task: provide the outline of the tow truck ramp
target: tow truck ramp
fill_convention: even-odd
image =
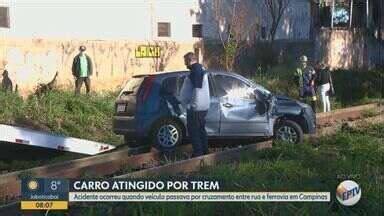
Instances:
[[[57,135],[45,132],[42,132],[24,128],[13,126],[8,125],[0,124],[0,142],[4,142],[17,145],[23,145],[34,146],[57,150],[89,155],[95,155],[104,152],[109,151],[115,148],[115,146],[109,144],[76,138]]]

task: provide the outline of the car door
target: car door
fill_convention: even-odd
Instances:
[[[220,116],[219,105],[219,101],[217,96],[215,96],[212,82],[212,78],[209,72],[208,74],[209,81],[210,95],[210,107],[207,113],[206,120],[206,129],[208,136],[215,136],[219,135],[220,125]],[[178,94],[177,96],[179,100],[180,98],[180,89],[181,89],[184,82],[185,78],[189,74],[183,74],[178,77],[177,85],[179,86],[178,89]],[[182,121],[186,123],[186,110],[184,109],[182,111],[184,114],[184,118],[183,116]]]
[[[227,136],[261,136],[265,134],[268,129],[268,123],[267,114],[261,115],[257,113],[255,97],[254,92],[254,88],[239,78],[229,74],[216,74],[214,77],[215,91],[219,99],[220,119],[220,135]]]
[[[213,82],[211,74],[210,73],[208,74],[209,78],[210,98],[210,107],[207,114],[206,119],[206,130],[208,135],[211,136],[215,136],[219,135],[220,131],[220,106],[219,99],[215,93],[213,86]]]

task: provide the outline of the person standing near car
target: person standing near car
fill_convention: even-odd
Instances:
[[[9,78],[9,74],[7,70],[4,70],[2,74],[3,78],[1,84],[1,89],[5,91],[11,91],[11,93],[13,89],[13,85],[11,79]]]
[[[86,51],[86,47],[84,46],[80,46],[79,49],[79,54],[75,56],[73,61],[72,68],[72,73],[75,78],[75,93],[76,95],[80,94],[80,91],[83,83],[85,83],[86,89],[86,93],[89,94],[90,92],[90,76],[92,75],[93,71],[92,62],[90,57],[85,53]]]
[[[331,78],[330,76],[330,72],[328,68],[324,63],[320,62],[318,65],[317,81],[318,87],[319,85],[320,96],[323,107],[323,112],[327,112],[331,111],[331,108],[330,101],[328,93],[330,90],[330,82]]]
[[[314,112],[316,112],[316,103],[317,99],[315,89],[315,78],[316,74],[314,68],[308,65],[308,60],[307,56],[304,55],[300,57],[300,67],[297,68],[295,76],[298,81],[299,93],[301,100],[310,104]]]
[[[305,56],[301,56],[299,62],[298,67],[296,69],[294,76],[295,81],[293,82],[297,85],[298,89],[298,93],[300,98],[304,97],[303,96],[302,89],[303,91],[303,71],[306,67],[307,61],[307,57]]]
[[[205,120],[210,104],[210,95],[209,88],[208,75],[201,64],[198,63],[195,55],[193,52],[189,52],[184,55],[184,62],[186,66],[190,71],[190,73],[185,79],[183,85],[181,89],[180,97],[180,101],[182,105],[186,106],[187,112],[187,126],[188,132],[191,137],[193,149],[192,157],[200,156],[208,153],[208,146],[207,133],[205,129],[206,120]]]

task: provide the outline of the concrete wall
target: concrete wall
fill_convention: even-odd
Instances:
[[[20,92],[24,95],[31,93],[39,83],[46,83],[53,79],[55,72],[59,71],[58,84],[64,85],[70,89],[73,84],[73,78],[71,74],[71,67],[73,58],[78,52],[78,47],[82,44],[87,46],[87,54],[93,59],[94,73],[92,80],[93,90],[111,90],[125,83],[132,75],[143,73],[154,72],[156,64],[153,58],[135,58],[135,48],[139,45],[146,45],[150,42],[134,42],[118,40],[110,41],[91,41],[69,40],[23,39],[9,39],[0,41],[0,67],[5,68],[9,71],[10,77],[15,86],[17,84]],[[182,43],[162,41],[155,43],[162,47],[162,56],[158,59],[164,61],[164,70],[185,70],[183,59],[183,55],[187,52],[193,50],[194,43]],[[155,44],[153,41],[149,44]]]
[[[367,69],[375,67],[382,67],[384,60],[384,41],[378,40],[372,36],[364,29],[320,29],[315,38],[315,44],[314,51],[316,60],[323,60],[332,68],[341,68],[345,69],[356,68],[363,68]]]
[[[365,39],[364,35],[362,31],[352,30],[321,29],[320,29],[315,39],[315,59],[322,59],[332,68],[343,68],[362,67],[366,61],[366,46]]]
[[[0,28],[0,69],[8,69],[13,83],[18,85],[19,91],[23,94],[31,93],[38,83],[47,83],[53,78],[55,73],[59,71],[58,82],[69,87],[74,84],[71,72],[72,58],[77,54],[79,45],[85,45],[94,65],[94,75],[92,79],[93,90],[113,89],[122,84],[135,73],[154,72],[161,62],[163,65],[162,70],[184,70],[183,59],[184,54],[197,48],[200,38],[192,38],[192,24],[197,23],[195,14],[190,12],[197,9],[198,1],[194,0],[176,1],[158,0],[22,0],[0,0],[0,6],[9,6],[10,18],[10,28]],[[161,46],[162,54],[161,58],[135,58],[135,49],[140,45],[147,45],[156,44]],[[157,22],[171,22],[171,37],[158,37]]]

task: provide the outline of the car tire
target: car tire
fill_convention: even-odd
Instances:
[[[154,147],[155,147],[161,150],[165,150],[175,148],[173,147],[178,146],[182,143],[183,137],[183,132],[181,127],[179,123],[172,119],[163,119],[156,122],[151,131],[151,139],[153,143]]]
[[[290,120],[284,120],[278,124],[275,128],[275,134],[274,139],[276,140],[280,140],[288,142],[294,144],[300,144],[302,143],[304,138],[304,134],[302,129],[299,124],[294,121]]]

